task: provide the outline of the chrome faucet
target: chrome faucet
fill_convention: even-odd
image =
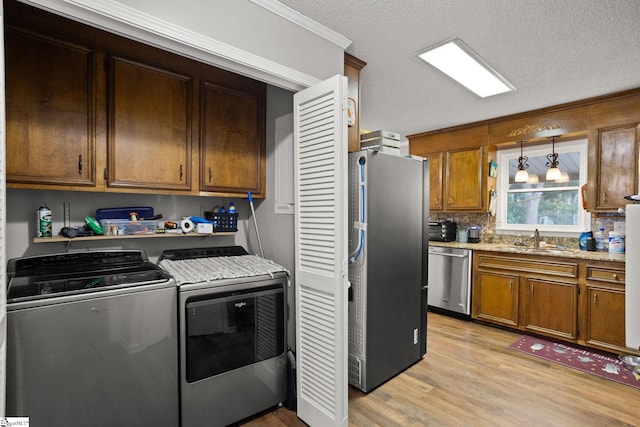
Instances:
[[[539,248],[540,246],[540,241],[539,230],[536,228],[534,232],[531,236],[533,239],[533,247],[535,248]]]

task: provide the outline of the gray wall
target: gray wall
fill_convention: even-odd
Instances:
[[[295,269],[294,224],[295,215],[275,213],[275,148],[276,144],[275,119],[293,111],[293,93],[285,90],[269,86],[267,93],[268,104],[267,118],[267,197],[263,200],[254,200],[254,205],[259,232],[265,258],[274,260],[288,269],[291,275],[291,280],[288,295],[289,318],[288,329],[288,337],[289,345],[295,349],[295,310],[294,273]],[[249,218],[247,231],[248,249],[250,253],[259,253],[259,246],[252,218]],[[287,165],[293,169],[294,164]]]

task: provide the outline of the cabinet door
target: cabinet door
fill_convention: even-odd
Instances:
[[[638,150],[638,124],[602,129],[598,129],[598,159],[596,205],[596,210],[611,210],[623,207],[626,203],[624,196],[637,194]]]
[[[95,159],[95,126],[94,55],[90,49],[71,43],[13,27],[8,27],[6,31],[5,52],[6,74],[6,178],[8,183],[47,184],[78,186],[96,186]]]
[[[482,170],[483,148],[476,149],[455,151],[446,153],[446,182],[445,184],[447,197],[446,208],[452,210],[483,210],[482,189]]]
[[[626,344],[625,339],[625,295],[624,290],[607,289],[587,286],[587,295],[588,299],[587,304],[587,323],[586,340],[588,344],[615,350],[625,349]]]
[[[423,156],[428,159],[430,164],[430,211],[439,211],[443,209],[443,179],[442,181],[443,174],[442,165],[443,153],[437,153]]]
[[[203,83],[201,90],[201,165],[200,190],[222,193],[245,193],[249,191],[258,195],[264,195],[264,126],[265,122],[264,107],[264,97],[260,94],[248,93],[226,88],[209,83]]]
[[[531,331],[567,339],[577,339],[577,283],[569,283],[557,282],[541,279],[526,278],[526,284],[527,296],[525,314],[525,328]]]
[[[132,188],[178,190],[191,190],[191,165],[192,83],[189,77],[184,76],[121,58],[112,57],[110,61],[109,74],[109,124],[108,147],[108,186],[115,188]]]
[[[490,272],[478,271],[476,275],[474,286],[473,304],[474,308],[474,318],[480,319],[512,327],[517,327],[518,321],[518,283],[519,279],[517,275]]]

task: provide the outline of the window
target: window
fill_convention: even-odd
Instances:
[[[580,232],[590,227],[590,216],[582,207],[580,187],[587,181],[587,139],[555,143],[555,150],[558,155],[559,166],[563,177],[555,181],[546,181],[545,177],[547,169],[547,154],[552,152],[551,143],[540,145],[524,145],[524,156],[528,157],[527,161],[529,178],[528,182],[518,183],[514,180],[518,167],[518,159],[520,155],[520,146],[498,151],[498,180],[497,184],[498,204],[496,224],[498,230],[507,231],[532,231],[537,228],[541,231],[550,231],[557,235]]]

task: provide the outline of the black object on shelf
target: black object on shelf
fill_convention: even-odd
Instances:
[[[238,213],[224,213],[207,211],[205,214],[206,219],[213,222],[214,232],[237,232],[238,217]]]

